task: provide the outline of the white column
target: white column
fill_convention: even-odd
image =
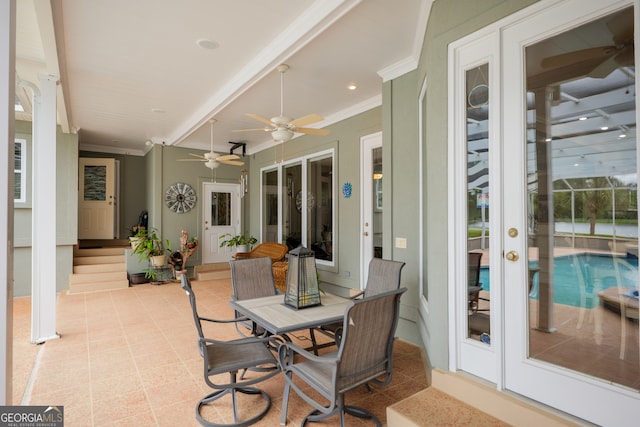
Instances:
[[[13,189],[14,151],[15,59],[15,0],[0,1],[0,171],[5,170],[0,176],[0,314],[0,405],[10,405],[12,396],[12,326],[13,312],[12,308],[13,290]]]
[[[32,239],[32,315],[31,342],[40,343],[60,337],[56,331],[56,168],[56,85],[58,78],[54,76],[39,76],[40,96],[36,96],[34,90],[33,125],[33,170]]]

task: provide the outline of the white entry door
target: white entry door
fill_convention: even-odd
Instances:
[[[202,226],[203,246],[203,264],[228,262],[235,252],[235,248],[220,247],[221,237],[226,234],[234,235],[241,232],[240,184],[213,183],[203,183],[203,222]]]
[[[103,158],[79,158],[79,165],[78,223],[78,239],[112,239],[116,237],[115,231],[116,209],[116,188],[115,159]]]
[[[382,133],[378,132],[361,138],[361,186],[362,190],[361,197],[361,232],[361,290],[365,287],[368,277],[368,267],[371,259],[375,257],[382,258],[382,184],[383,180],[382,167]]]

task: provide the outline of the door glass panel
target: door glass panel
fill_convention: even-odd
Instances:
[[[468,337],[480,340],[486,344],[490,345],[490,291],[488,279],[489,225],[489,158],[488,130],[489,108],[489,95],[487,83],[488,63],[466,71],[466,84],[467,106],[466,110],[467,138],[467,197],[468,201],[467,216],[467,242],[468,262],[467,266],[468,290]]]
[[[307,167],[307,184],[308,188],[306,201],[307,223],[307,238],[310,243],[310,247],[314,251],[316,259],[329,261],[333,261],[333,182],[332,178],[333,174],[333,161],[331,156],[319,159],[309,159]],[[299,205],[302,201],[300,196],[300,201]]]
[[[107,166],[84,166],[84,201],[106,201],[107,170]]]
[[[635,389],[640,389],[638,317],[638,235],[637,154],[634,48],[633,41],[634,27],[633,8],[628,8],[525,48],[528,116],[527,138],[528,220],[529,312],[528,357]]]
[[[278,235],[278,171],[275,170],[263,172],[262,189],[263,193],[262,197],[263,209],[262,222],[263,220],[262,228],[263,232],[262,241],[267,242],[279,242]]]
[[[383,239],[382,235],[383,229],[382,225],[383,211],[383,199],[382,186],[383,182],[382,163],[382,147],[377,147],[372,150],[373,188],[374,193],[372,198],[373,204],[373,222],[372,226],[373,236],[373,256],[376,258],[382,258],[383,252]]]
[[[227,192],[212,192],[211,195],[211,219],[210,217],[211,226],[231,226],[231,194]]]
[[[298,163],[284,167],[283,174],[285,178],[282,185],[284,186],[283,191],[282,209],[283,215],[283,238],[282,242],[286,244],[290,250],[295,248],[302,244],[302,206],[296,203],[297,199],[301,200],[302,180],[302,165]]]

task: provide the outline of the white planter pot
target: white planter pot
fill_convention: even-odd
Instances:
[[[250,245],[237,245],[236,250],[236,252],[240,252],[245,253],[250,251]]]
[[[158,256],[153,256],[150,258],[152,263],[153,267],[159,268],[164,266],[165,264],[165,255],[160,255]]]
[[[129,237],[130,242],[132,250],[135,251],[137,247],[143,239],[144,238],[138,237]]]

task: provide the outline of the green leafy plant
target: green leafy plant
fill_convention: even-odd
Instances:
[[[239,234],[237,235],[232,235],[228,233],[219,237],[222,241],[221,240],[220,247],[226,247],[224,246],[232,247],[242,245],[252,245],[257,243],[257,239],[252,236]]]
[[[151,228],[143,233],[140,232],[135,236],[143,238],[133,252],[139,256],[140,261],[148,260],[154,256],[164,255],[165,249],[163,241],[159,237],[155,228]],[[170,241],[167,239],[167,246],[170,246]],[[137,235],[142,234],[144,235]]]

